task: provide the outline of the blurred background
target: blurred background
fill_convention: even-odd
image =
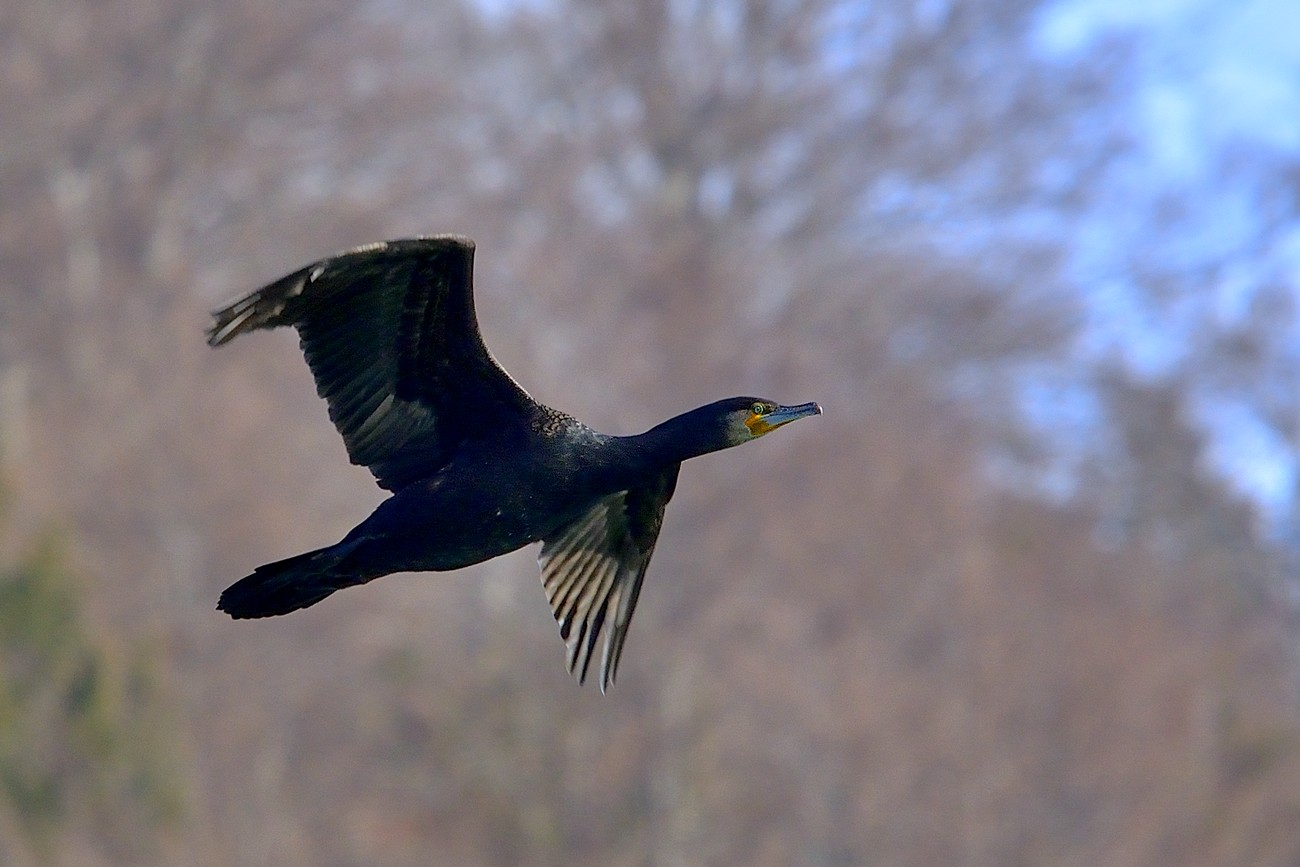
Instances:
[[[1292,865],[1300,862],[1297,453],[1300,434],[1300,14],[1290,0],[944,0],[693,2],[252,0],[7,0],[0,12],[0,853],[3,864],[406,865]],[[827,413],[749,448],[689,463],[670,509],[616,686],[607,697],[570,680],[530,549],[457,574],[393,577],[280,620],[234,623],[213,610],[218,591],[259,564],[335,541],[382,499],[366,470],[350,466],[290,333],[256,334],[218,352],[203,345],[206,310],[317,258],[365,241],[449,230],[477,239],[479,313],[490,348],[535,397],[612,433],[635,433],[689,407],[734,393],[820,401]]]

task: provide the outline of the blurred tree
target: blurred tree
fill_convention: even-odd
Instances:
[[[105,861],[142,863],[158,856],[160,845],[181,816],[184,787],[177,773],[176,718],[159,680],[162,662],[157,649],[144,642],[118,642],[106,639],[88,621],[83,611],[85,590],[71,576],[52,536],[35,543],[23,543],[0,564],[0,805],[0,855],[6,863],[20,864],[34,861],[60,863],[79,848],[98,853]],[[6,538],[5,551],[14,551],[13,539]],[[0,523],[9,517],[0,509]]]
[[[1082,310],[1070,258],[1085,209],[1119,220],[1125,202],[1094,194],[1132,143],[1128,117],[1114,109],[1128,85],[1128,48],[1117,43],[1070,63],[1046,62],[1030,46],[1043,3],[780,2],[288,3],[107,2],[0,6],[0,279],[0,437],[22,506],[8,516],[28,536],[54,515],[87,579],[15,553],[12,617],[72,624],[63,633],[12,625],[20,656],[57,672],[8,700],[40,758],[57,738],[120,769],[92,784],[0,743],[27,804],[64,804],[48,823],[6,801],[0,838],[84,847],[88,863],[132,860],[115,835],[156,836],[153,796],[127,795],[100,845],[101,792],[129,789],[155,736],[103,708],[137,707],[135,651],[103,634],[162,634],[171,673],[192,749],[180,773],[195,786],[185,854],[223,864],[630,863],[1294,864],[1298,856],[1294,626],[1279,599],[1277,562],[1250,509],[1206,471],[1189,380],[1144,386],[1078,350]],[[276,623],[232,625],[210,611],[216,591],[253,564],[335,539],[378,495],[363,471],[347,467],[291,336],[275,334],[215,356],[201,344],[202,307],[336,248],[383,236],[461,230],[480,241],[478,303],[489,345],[537,396],[610,430],[631,430],[701,399],[747,389],[822,399],[829,412],[816,429],[736,460],[701,461],[684,475],[638,616],[624,682],[604,701],[569,684],[527,554],[456,577],[389,582]],[[1286,398],[1291,365],[1281,295],[1238,340],[1187,342],[1203,373]],[[1042,452],[1066,445],[1085,455],[1073,484],[1046,485]],[[1048,409],[1085,408],[1030,428],[1025,383]],[[1132,261],[1145,262],[1150,221],[1134,221]],[[1072,377],[1090,387],[1089,401],[1052,384]]]

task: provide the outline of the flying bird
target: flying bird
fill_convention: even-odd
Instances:
[[[567,669],[584,683],[596,646],[604,636],[599,673],[602,692],[613,683],[643,580],[683,461],[758,438],[790,422],[822,412],[817,403],[784,406],[759,397],[734,397],[698,407],[635,436],[608,436],[532,399],[495,361],[480,336],[472,296],[473,241],[459,235],[442,235],[373,243],[315,262],[217,310],[206,337],[210,346],[220,346],[246,331],[294,326],[317,387],[353,463],[367,467],[390,496],[337,544],[259,567],[223,592],[217,607],[234,618],[266,618],[314,605],[336,591],[397,572],[455,570],[540,541],[541,582],[567,648]]]

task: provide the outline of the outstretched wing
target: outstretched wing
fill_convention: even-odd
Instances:
[[[648,485],[605,496],[579,517],[545,540],[539,556],[544,589],[568,650],[567,667],[584,683],[595,647],[604,632],[600,672],[602,693],[614,683],[621,653],[646,570],[661,527],[664,510],[675,489],[680,464],[673,466]]]
[[[473,242],[461,236],[444,235],[375,243],[320,260],[214,312],[207,343],[216,347],[247,331],[289,325],[296,328],[320,396],[328,402],[330,418],[343,437],[352,462],[369,468],[381,486],[392,491],[435,472],[449,459],[451,451],[473,426],[526,417],[533,402],[491,357],[479,333],[472,296]]]

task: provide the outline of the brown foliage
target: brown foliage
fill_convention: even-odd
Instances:
[[[942,254],[943,232],[890,203],[982,179],[973,201],[993,210],[1034,195],[1034,167],[1050,156],[1076,167],[1079,187],[1111,145],[1070,152],[1072,120],[1104,94],[1105,70],[1035,71],[1020,42],[1030,5],[959,3],[933,22],[888,3],[872,18],[834,4],[539,4],[485,18],[457,5],[112,1],[64,8],[19,1],[0,9],[0,275],[0,445],[28,524],[54,519],[70,530],[98,625],[162,641],[189,763],[181,835],[192,864],[1289,864],[1299,859],[1300,729],[1288,622],[1271,553],[1254,537],[1251,513],[1204,475],[1178,391],[1104,381],[1117,443],[1071,505],[1054,506],[999,489],[986,473],[990,448],[1019,444],[1005,372],[1019,363],[1060,357],[1072,312],[1051,292],[1056,248],[1021,246]],[[641,429],[697,402],[747,390],[823,401],[828,415],[755,446],[687,465],[651,570],[618,685],[607,698],[572,684],[528,552],[450,576],[394,577],[280,621],[235,624],[211,611],[219,589],[257,564],[336,540],[380,498],[364,471],[349,466],[289,335],[262,335],[215,354],[202,345],[203,308],[334,249],[381,237],[453,229],[479,240],[479,311],[492,350],[536,396],[615,433]],[[112,863],[115,851],[74,821],[63,832],[81,863]],[[827,65],[828,19],[857,50]]]

